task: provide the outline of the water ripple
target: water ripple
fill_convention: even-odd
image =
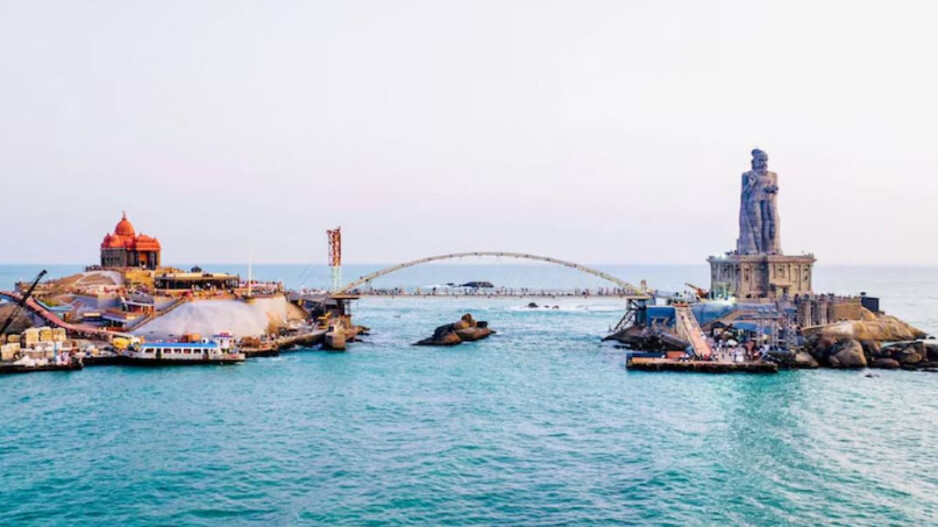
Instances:
[[[855,372],[786,372],[773,376],[712,376],[627,372],[622,352],[596,342],[617,315],[600,309],[517,311],[511,301],[435,300],[431,303],[406,300],[368,300],[356,312],[375,332],[348,354],[309,352],[249,361],[239,367],[170,369],[96,368],[70,374],[40,374],[0,378],[7,400],[0,429],[0,524],[336,524],[644,524],[685,525],[793,523],[859,525],[938,523],[938,476],[932,468],[938,410],[938,377],[906,372],[883,372],[874,379]],[[483,313],[500,333],[490,340],[445,350],[409,346],[438,325],[467,311]]]

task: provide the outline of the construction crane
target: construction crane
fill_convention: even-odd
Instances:
[[[692,291],[697,295],[698,299],[703,300],[709,297],[709,292],[705,289],[690,283],[685,282],[685,285],[691,288]]]
[[[35,288],[43,277],[47,274],[47,270],[41,270],[26,292],[17,303],[10,315],[3,324],[2,328],[0,328],[0,335],[3,335],[32,294]]]

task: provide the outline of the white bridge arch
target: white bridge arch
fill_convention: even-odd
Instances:
[[[476,251],[470,252],[454,253],[427,257],[398,264],[373,272],[345,285],[336,294],[347,293],[378,278],[406,268],[437,261],[469,257],[503,257],[539,261],[563,266],[598,277],[614,284],[625,291],[625,296],[637,298],[651,298],[649,292],[644,288],[637,287],[626,281],[599,270],[579,264],[555,258],[524,253],[493,251]]]

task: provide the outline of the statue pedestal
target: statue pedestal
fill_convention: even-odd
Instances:
[[[812,293],[812,277],[813,265],[816,260],[812,254],[793,256],[777,254],[740,254],[733,252],[724,256],[707,258],[711,268],[711,291],[715,297],[727,297],[732,296],[740,299],[771,298],[808,294]]]

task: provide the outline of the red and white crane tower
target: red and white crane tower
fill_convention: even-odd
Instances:
[[[332,273],[332,286],[331,291],[334,292],[341,290],[341,226],[334,229],[327,230],[327,234],[329,247],[329,263]]]

